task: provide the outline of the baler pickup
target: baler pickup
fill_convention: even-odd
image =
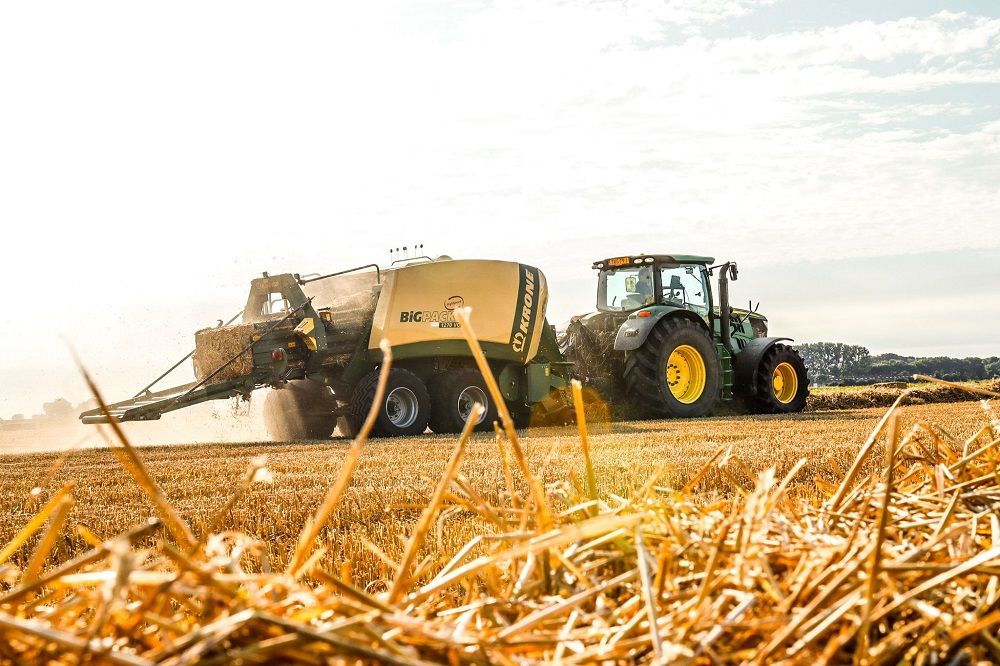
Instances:
[[[108,405],[108,411],[112,419],[118,422],[156,420],[165,413],[210,400],[229,398],[238,395],[245,384],[245,379],[240,378],[223,382],[201,385],[198,381],[169,389],[153,392],[148,390],[128,400]],[[99,408],[82,413],[80,417],[84,424],[109,423],[108,416]]]

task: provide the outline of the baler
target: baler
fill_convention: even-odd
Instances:
[[[525,425],[532,414],[557,413],[566,409],[558,389],[566,386],[571,366],[560,354],[553,327],[546,320],[547,284],[539,269],[513,261],[424,259],[387,269],[371,264],[323,276],[303,277],[297,274],[264,275],[253,280],[240,323],[197,331],[195,350],[129,400],[108,405],[111,418],[121,421],[158,420],[163,414],[209,400],[245,397],[264,386],[275,389],[265,399],[265,420],[270,435],[280,439],[327,438],[338,425],[344,435],[352,435],[372,407],[382,356],[379,344],[385,338],[392,344],[393,364],[375,428],[376,435],[417,435],[429,427],[439,433],[459,432],[478,401],[487,407],[476,428],[487,429],[498,415],[453,313],[460,306],[473,307],[472,324],[517,425]],[[153,390],[154,385],[191,356],[197,381],[165,390]],[[99,408],[80,415],[85,423],[102,423],[108,418]]]

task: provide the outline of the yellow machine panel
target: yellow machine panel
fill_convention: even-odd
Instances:
[[[526,363],[536,356],[547,305],[547,287],[545,277],[537,268],[513,262],[489,260],[441,260],[405,266],[386,272],[375,313],[369,344],[369,350],[377,350],[381,339],[387,338],[395,350],[406,354],[408,348],[427,355],[469,353],[454,313],[455,309],[465,306],[472,307],[471,323],[489,358],[510,360]]]

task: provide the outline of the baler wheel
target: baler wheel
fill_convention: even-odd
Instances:
[[[419,377],[410,371],[400,368],[392,368],[389,372],[388,380],[380,409],[373,428],[372,434],[376,436],[413,436],[421,434],[426,430],[430,417],[430,399],[427,387]],[[349,420],[358,430],[363,425],[373,402],[378,384],[380,372],[377,368],[364,377],[356,386],[349,405]]]
[[[649,417],[680,417],[684,418],[705,416],[713,410],[719,398],[721,375],[721,368],[714,344],[707,329],[687,319],[676,317],[666,317],[652,330],[642,347],[627,356],[624,373],[627,396]]]
[[[475,427],[476,432],[492,430],[494,421],[498,420],[497,408],[490,396],[480,371],[467,368],[458,368],[439,374],[432,379],[428,387],[431,400],[431,414],[429,424],[431,430],[438,434],[457,433],[462,431],[475,403],[482,403],[486,410]]]
[[[755,413],[768,414],[801,412],[805,407],[809,393],[809,381],[807,368],[796,350],[784,344],[775,344],[766,352],[757,369],[754,379],[754,391],[749,401],[750,410]]]

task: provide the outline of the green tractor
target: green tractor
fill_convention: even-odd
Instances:
[[[740,401],[750,413],[785,413],[802,411],[809,394],[807,369],[797,351],[782,342],[790,338],[768,337],[766,318],[754,311],[731,308],[729,301],[729,281],[738,279],[737,265],[732,262],[715,265],[712,257],[688,255],[641,255],[609,258],[595,262],[592,267],[598,271],[597,311],[572,319],[563,336],[561,350],[584,381],[602,394],[604,398],[621,416],[654,418],[706,416],[714,411],[720,401]],[[713,294],[710,278],[718,272],[718,294]]]

